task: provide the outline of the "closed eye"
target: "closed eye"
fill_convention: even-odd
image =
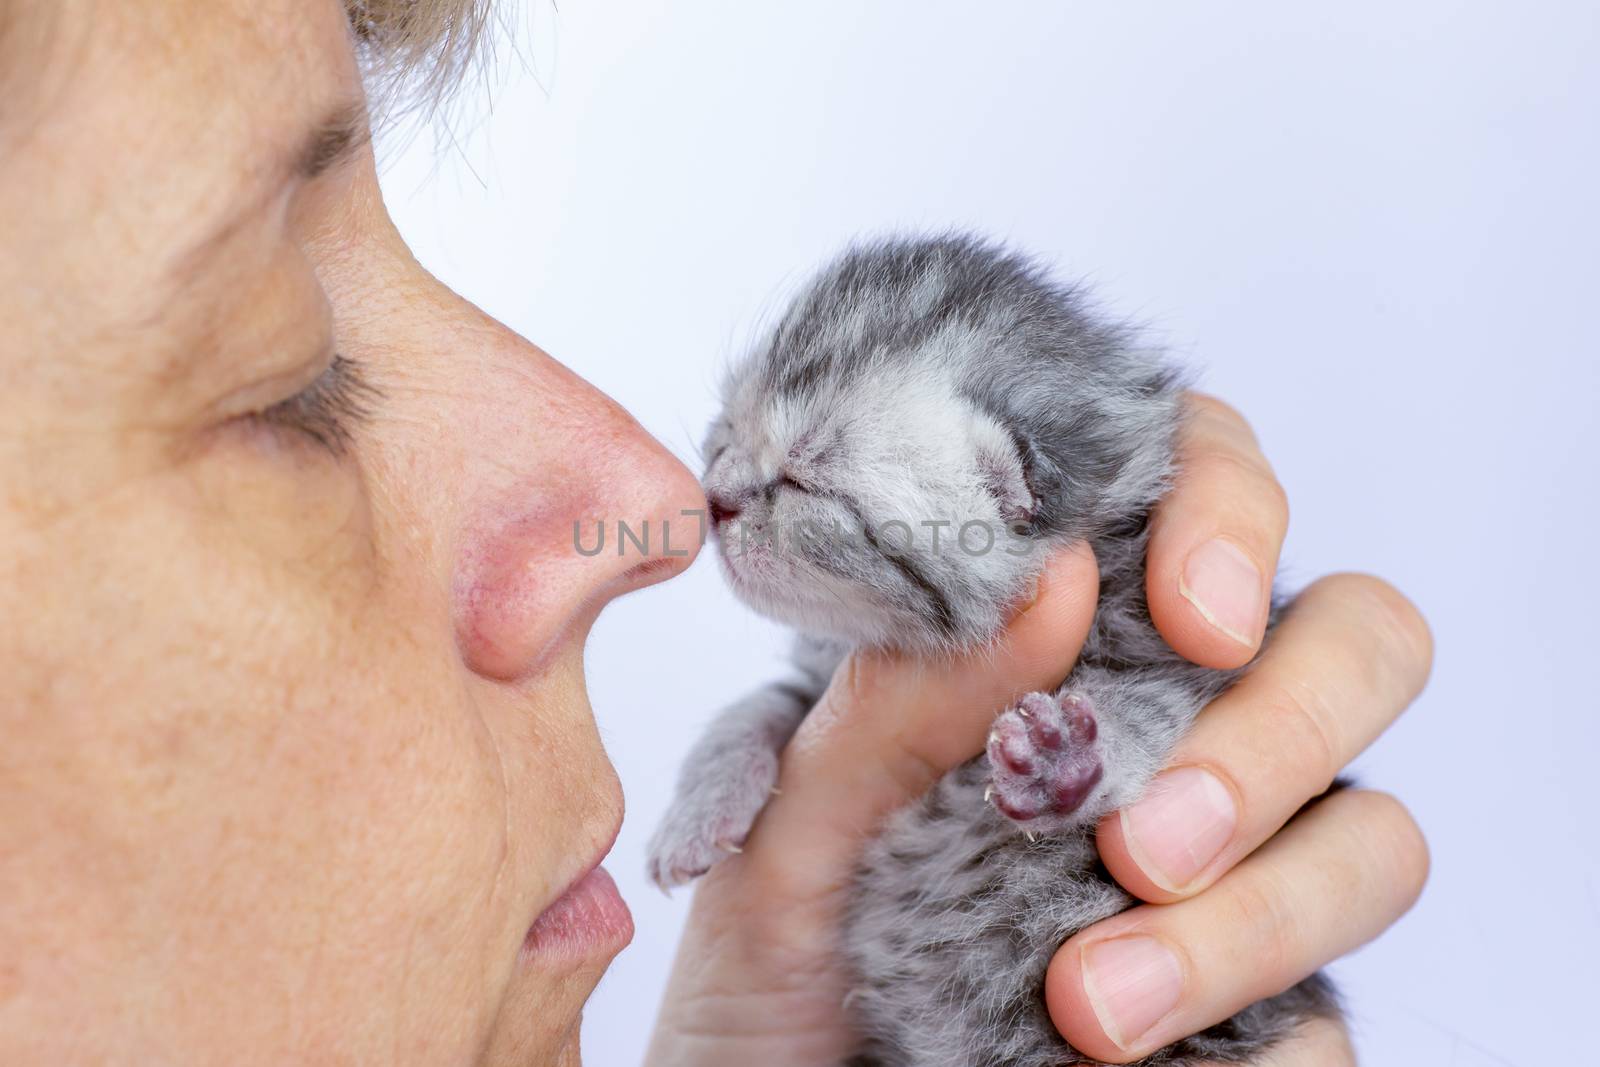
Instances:
[[[365,379],[358,364],[337,353],[320,376],[300,392],[258,412],[255,417],[263,422],[288,428],[304,434],[334,454],[341,454],[350,441],[353,429],[368,416],[378,393]]]
[[[774,482],[775,486],[789,487],[807,494],[815,494],[815,488],[799,480],[785,469]]]

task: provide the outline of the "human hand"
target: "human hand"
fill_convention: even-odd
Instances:
[[[1259,961],[1265,953],[1285,986],[1390,923],[1414,896],[1426,860],[1419,836],[1395,803],[1351,792],[1332,799],[1224,878],[1305,799],[1323,790],[1333,774],[1322,766],[1275,757],[1307,748],[1310,722],[1338,732],[1324,753],[1335,770],[1402,707],[1426,670],[1426,631],[1398,595],[1368,578],[1327,581],[1293,613],[1294,646],[1269,655],[1251,677],[1202,715],[1175,765],[1202,764],[1225,776],[1237,815],[1218,855],[1179,889],[1161,890],[1151,878],[1152,856],[1183,843],[1123,831],[1119,815],[1101,828],[1107,867],[1143,900],[1186,900],[1167,908],[1141,907],[1080,932],[1059,953],[1046,984],[1051,1014],[1073,1045],[1110,1060],[1138,1055],[1118,1047],[1083,989],[1084,953],[1118,934],[1152,931],[1182,955],[1180,1000],[1130,1046],[1145,1050],[1207,1025],[1268,992]],[[979,753],[995,712],[1029,690],[1053,687],[1069,669],[1096,609],[1097,571],[1090,552],[1080,545],[1048,561],[1036,599],[1014,619],[1001,646],[942,662],[867,650],[848,659],[783,755],[780,789],[751,831],[742,853],[716,866],[698,889],[648,1061],[657,1067],[680,1064],[819,1064],[842,1060],[854,1043],[843,1009],[847,982],[834,943],[860,844],[884,815],[919,796],[946,771]],[[1197,399],[1182,451],[1183,473],[1156,517],[1148,562],[1150,611],[1164,637],[1186,657],[1214,666],[1236,666],[1253,656],[1266,620],[1267,593],[1286,523],[1283,496],[1242,421],[1215,401]],[[1261,703],[1280,689],[1338,711],[1339,722],[1294,718]],[[1359,876],[1384,879],[1384,891],[1360,897],[1349,916],[1314,906]],[[1284,866],[1307,890],[1278,896],[1264,915],[1249,911]],[[1399,665],[1370,661],[1373,634],[1387,629],[1411,638],[1384,652]],[[1337,1050],[1340,1032],[1332,1026],[1300,1043],[1307,1056]],[[1233,550],[1195,552],[1220,536]],[[1374,867],[1374,847],[1391,862]],[[1101,991],[1100,1007],[1121,1001]],[[1251,753],[1274,754],[1261,767]],[[1339,1062],[1300,1058],[1283,1063]]]
[[[1339,575],[1316,582],[1297,598],[1261,658],[1243,679],[1204,710],[1142,801],[1103,820],[1096,835],[1105,866],[1125,889],[1148,903],[1090,927],[1067,941],[1047,974],[1046,999],[1054,1022],[1076,1048],[1110,1062],[1126,1062],[1229,1016],[1242,1007],[1287,986],[1380,933],[1413,904],[1427,875],[1428,851],[1417,826],[1399,802],[1384,793],[1352,789],[1329,796],[1285,828],[1285,823],[1391,723],[1421,691],[1432,662],[1431,636],[1418,611],[1388,584],[1364,575]],[[1215,667],[1236,666],[1254,652],[1265,623],[1266,599],[1252,602],[1254,576],[1242,567],[1226,584],[1228,550],[1194,584],[1183,580],[1185,560],[1217,536],[1240,548],[1260,574],[1271,574],[1288,520],[1284,498],[1248,427],[1237,414],[1214,400],[1198,397],[1185,431],[1183,479],[1157,514],[1147,569],[1151,613],[1166,640],[1189,659]],[[1288,1067],[1354,1063],[1341,1026],[1320,1024],[1270,1061]],[[1199,608],[1196,586],[1221,606]],[[1211,625],[1231,613],[1233,626]],[[1140,934],[1155,941],[1122,941]]]

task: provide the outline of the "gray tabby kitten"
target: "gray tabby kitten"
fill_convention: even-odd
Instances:
[[[723,712],[689,754],[672,806],[650,845],[651,876],[665,888],[696,878],[741,843],[776,782],[779,754],[851,646],[891,646],[936,652],[993,641],[1054,546],[1087,538],[1099,559],[1101,585],[1097,616],[1078,663],[1057,691],[1030,694],[998,716],[983,755],[949,773],[922,799],[892,816],[865,849],[840,944],[857,978],[848,1003],[863,1040],[857,1067],[1054,1067],[1091,1062],[1059,1038],[1044,1009],[1041,981],[1052,953],[1069,935],[1132,904],[1099,864],[1091,830],[1101,816],[1138,798],[1199,709],[1238,674],[1198,667],[1176,656],[1156,632],[1146,609],[1143,566],[1151,509],[1169,483],[1182,392],[1178,375],[1125,331],[1093,319],[1074,290],[1053,283],[1030,261],[966,236],[870,243],[848,251],[807,286],[761,345],[728,376],[724,410],[707,437],[705,486],[724,564],[737,593],[755,609],[798,628],[796,676],[755,691]],[[1330,984],[1316,976],[1140,1063],[1247,1062],[1309,1018],[1338,1012]]]

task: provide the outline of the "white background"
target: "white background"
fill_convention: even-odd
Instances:
[[[1139,317],[1252,419],[1294,502],[1285,571],[1294,583],[1333,569],[1374,570],[1421,603],[1437,632],[1438,662],[1428,694],[1355,767],[1363,780],[1399,794],[1424,825],[1435,853],[1432,880],[1418,908],[1382,939],[1338,965],[1365,1064],[1576,1064],[1592,1049],[1600,932],[1594,605],[1597,478],[1600,16],[1591,1],[1519,3],[1153,4],[565,0],[512,14],[520,56],[507,47],[491,110],[476,108],[441,154],[426,135],[387,152],[386,195],[421,259],[447,282],[610,392],[690,465],[719,368],[795,280],[854,233],[966,224],[1049,257],[1120,311]],[[646,888],[641,854],[684,747],[715,707],[772,673],[781,639],[729,597],[708,555],[685,579],[615,604],[594,632],[589,658],[593,703],[626,787],[630,816],[609,866],[634,908],[639,931],[588,1010],[584,1045],[594,1067],[638,1063],[687,901]]]

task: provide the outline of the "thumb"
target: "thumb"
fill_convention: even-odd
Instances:
[[[943,658],[880,650],[859,650],[847,658],[783,755],[779,794],[765,811],[746,851],[755,851],[763,839],[781,842],[785,854],[828,883],[853,867],[862,836],[872,833],[885,815],[922,795],[946,772],[980,753],[994,717],[1027,691],[1055,687],[1070,670],[1092,622],[1098,591],[1098,569],[1090,547],[1080,543],[1056,551],[1044,565],[1036,595],[991,645]]]

